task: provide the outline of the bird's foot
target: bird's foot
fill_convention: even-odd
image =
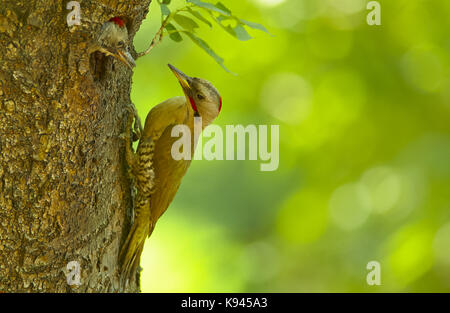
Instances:
[[[123,133],[119,135],[119,138],[125,141],[125,146],[126,160],[129,166],[129,170],[130,178],[134,178],[135,154],[132,146],[132,142],[137,141],[140,137],[142,133],[142,127],[139,116],[138,117],[137,111],[133,103],[131,103],[125,106],[125,112],[127,112],[127,118],[126,125],[125,129]],[[134,126],[132,125],[134,121]]]
[[[125,131],[120,135],[118,136],[122,139],[128,139],[128,138],[134,142],[139,140],[141,138],[142,132],[143,131],[142,124],[136,109],[135,105],[132,103],[125,105],[125,110],[122,114],[122,116],[127,115],[127,120],[125,128]],[[134,126],[133,124],[134,121]]]
[[[134,104],[132,103],[130,103],[127,107],[128,110],[130,115],[132,115],[134,119],[134,123],[133,128],[134,132],[133,141],[136,141],[140,139],[142,134],[143,129],[141,121],[136,108]]]

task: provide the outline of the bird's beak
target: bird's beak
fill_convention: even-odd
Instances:
[[[135,61],[131,55],[128,51],[120,50],[122,49],[118,49],[114,51],[116,52],[111,54],[126,65],[131,69],[136,66],[136,65]]]
[[[192,79],[192,78],[188,76],[170,64],[168,64],[169,67],[176,77],[181,85],[186,97],[189,98],[191,88],[189,83]]]

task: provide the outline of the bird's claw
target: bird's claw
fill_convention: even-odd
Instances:
[[[132,147],[132,142],[139,140],[141,137],[142,131],[142,127],[141,122],[136,109],[133,103],[131,103],[125,106],[125,110],[127,114],[126,126],[124,132],[119,135],[120,139],[125,141],[125,156],[129,167],[128,172],[131,179],[134,179],[135,165],[135,153]]]
[[[134,117],[134,128],[133,126],[134,133],[136,136],[135,138],[133,135],[133,141],[136,141],[140,139],[142,134],[143,128],[142,130],[142,125],[139,117],[136,111],[136,115]]]
[[[131,128],[132,125],[133,127],[134,128],[132,128],[134,132],[132,138],[133,141],[136,141],[140,139],[143,130],[140,118],[139,117],[137,110],[134,104],[132,103],[131,103],[126,106],[126,109],[128,112],[127,130]],[[133,121],[134,121],[134,125],[133,126]]]

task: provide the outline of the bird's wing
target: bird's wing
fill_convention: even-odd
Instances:
[[[154,142],[158,141],[158,140],[163,133],[165,129],[171,125],[176,124],[174,125],[181,124],[185,121],[187,114],[186,97],[174,97],[176,98],[171,98],[159,104],[153,108],[147,116],[145,123],[143,134],[143,138],[152,137]]]
[[[185,122],[188,110],[185,97],[177,97],[169,99],[153,108],[147,116],[143,133],[139,142],[136,161],[137,161],[136,172],[137,185],[139,192],[143,198],[147,198],[154,193],[154,188],[161,183],[161,177],[164,177],[167,173],[160,175],[156,175],[162,168],[169,169],[169,166],[165,166],[166,158],[171,158],[171,147],[176,138],[171,138],[170,131],[175,125],[183,124]]]
[[[176,194],[181,182],[187,171],[191,162],[191,159],[182,159],[176,160],[172,155],[172,150],[174,142],[180,140],[178,137],[172,137],[172,130],[176,125],[172,124],[166,128],[160,138],[156,143],[153,161],[153,167],[155,175],[155,192],[152,194],[150,208],[151,206],[152,215],[156,222],[168,207]],[[183,147],[183,149],[190,149],[190,147]]]

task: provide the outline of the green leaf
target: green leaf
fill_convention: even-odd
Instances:
[[[160,3],[161,4],[169,5],[171,1],[172,0],[161,0]]]
[[[234,20],[234,18],[233,17],[229,17],[222,15],[217,16],[219,17],[215,17],[213,16],[214,21],[223,29],[231,35],[236,38],[238,38],[238,37],[233,28],[229,25],[225,26],[226,25],[222,24],[222,21],[226,20],[230,20],[230,19]]]
[[[186,1],[195,5],[199,7],[225,15],[231,15],[226,11],[225,11],[219,7],[213,4],[201,1],[202,0],[186,0]]]
[[[174,18],[175,22],[185,29],[190,31],[193,32],[195,28],[199,28],[199,25],[192,19],[186,16],[180,14],[176,14],[173,18]]]
[[[219,15],[216,19],[217,21],[221,22],[227,20],[234,20],[234,18],[230,16]]]
[[[165,29],[169,32],[169,36],[173,41],[177,42],[181,42],[183,39],[179,32],[178,31],[175,26],[174,26],[170,23],[168,23],[165,27]]]
[[[171,11],[170,10],[166,4],[162,4],[160,5],[161,9],[161,12],[162,16],[166,16],[170,15]]]
[[[212,28],[212,26],[211,22],[201,15],[201,13],[197,11],[195,11],[188,7],[188,12],[191,14],[199,20],[203,22]]]
[[[247,41],[253,38],[254,37],[251,37],[247,31],[242,25],[239,24],[233,29],[236,36],[236,38],[237,38],[242,41]]]
[[[227,69],[224,65],[224,59],[217,55],[204,40],[198,37],[191,33],[186,33],[186,35],[190,37],[193,42],[195,43],[207,53],[224,69],[228,72],[233,73]]]
[[[220,2],[217,2],[215,6],[215,7],[228,13],[228,15],[230,15],[231,17],[232,13],[231,10],[230,10],[224,5]]]
[[[246,25],[251,28],[263,31],[272,36],[273,36],[266,28],[266,27],[262,25],[257,23],[251,22],[241,19],[240,20],[241,23]]]

